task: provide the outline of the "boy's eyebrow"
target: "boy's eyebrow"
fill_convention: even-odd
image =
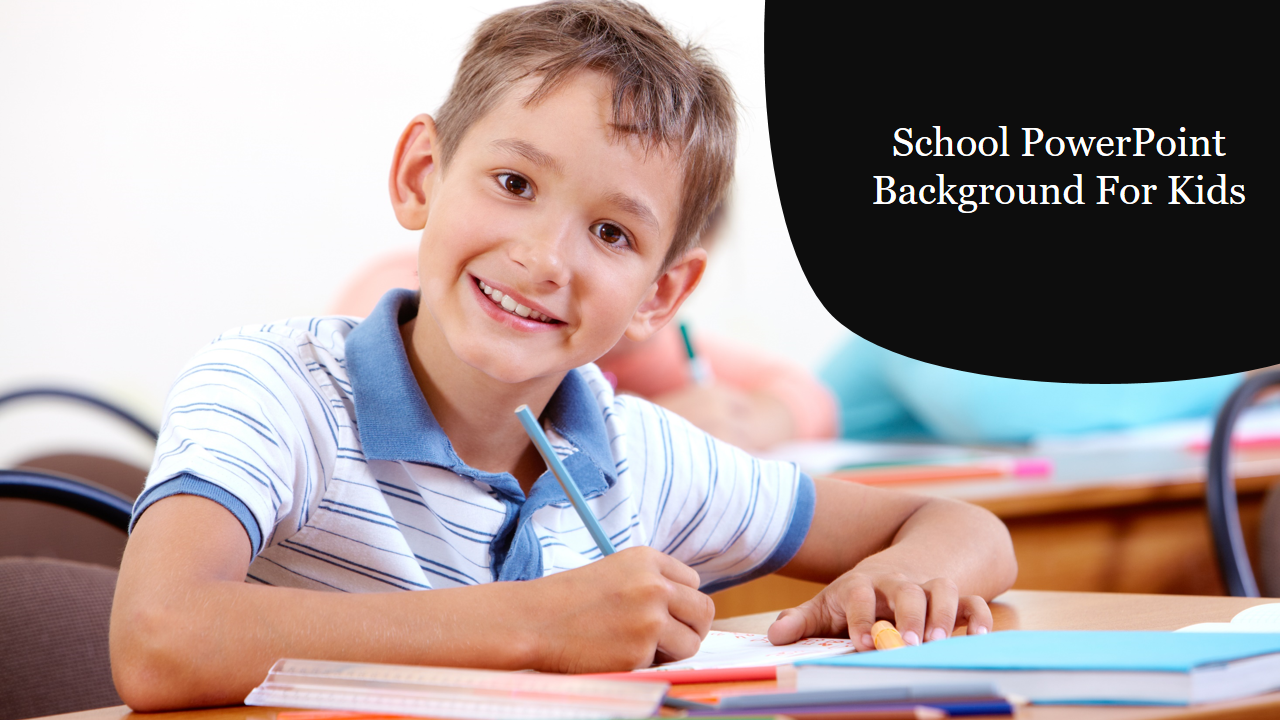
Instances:
[[[525,141],[517,139],[506,138],[492,141],[491,146],[497,149],[518,154],[539,166],[553,171],[557,173],[563,174],[563,167],[554,157]]]
[[[650,226],[651,230],[656,233],[660,231],[659,223],[655,214],[649,207],[637,200],[620,192],[612,192],[607,197],[608,201],[618,206],[624,211],[636,217]]]

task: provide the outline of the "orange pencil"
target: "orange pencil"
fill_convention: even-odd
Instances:
[[[911,465],[876,467],[861,469],[853,468],[829,473],[830,477],[867,484],[924,483],[1000,477],[1044,477],[1052,474],[1052,462],[1043,458],[1021,458],[1007,461],[987,461],[962,465]]]

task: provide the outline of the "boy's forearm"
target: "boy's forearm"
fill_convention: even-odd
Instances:
[[[815,481],[817,496],[810,530],[799,552],[783,570],[791,576],[830,583],[816,597],[783,613],[768,631],[771,643],[786,644],[801,638],[846,632],[860,650],[874,649],[871,629],[876,619],[891,619],[909,644],[949,637],[958,623],[970,634],[991,631],[993,622],[986,602],[1008,589],[1016,577],[1016,562],[1008,532],[1001,521],[988,511],[960,502],[821,478]]]
[[[251,585],[232,581],[216,581],[191,587],[158,603],[127,607],[113,619],[112,646],[113,668],[122,698],[136,710],[158,710],[239,703],[264,678],[271,664],[283,656],[404,664],[462,666],[515,669],[531,666],[533,646],[510,609],[520,607],[522,583],[502,583],[430,591],[365,594],[335,593]]]
[[[221,506],[198,496],[176,496],[156,502],[137,522],[123,558],[113,606],[110,640],[113,675],[121,698],[137,711],[239,703],[264,678],[270,666],[281,657],[510,668],[529,667],[533,645],[518,614],[531,600],[525,583],[504,583],[430,591],[358,594],[271,587],[244,583],[249,557],[249,540],[236,519]]]
[[[857,567],[892,569],[919,583],[938,578],[947,578],[956,583],[961,595],[977,595],[989,600],[1010,588],[1016,578],[1017,566],[1010,536],[1004,524],[989,511],[963,502],[940,498],[931,498],[917,509],[902,525],[889,547],[857,563]]]
[[[111,660],[119,696],[135,710],[152,711],[239,703],[264,678],[272,663],[283,657],[405,664],[576,672],[625,671],[651,664],[657,656],[681,659],[694,655],[710,627],[715,607],[700,591],[697,571],[648,546],[628,548],[583,567],[524,582],[495,582],[465,587],[379,593],[326,592],[245,584],[249,558],[249,538],[230,511],[205,498],[179,494],[156,502],[137,522],[122,561],[111,619]]]
[[[855,567],[899,574],[918,582],[947,577],[964,593],[989,598],[1009,588],[1016,576],[1016,563],[1009,534],[1003,523],[987,510],[963,502],[874,487],[828,478],[816,478],[814,515],[808,534],[799,552],[781,572],[788,576],[829,584]]]

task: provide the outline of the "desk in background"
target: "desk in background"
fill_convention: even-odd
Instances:
[[[966,500],[992,511],[1008,525],[1019,563],[1019,576],[1014,589],[1207,595],[1224,595],[1203,503],[1205,454],[1173,449],[1049,452],[1055,466],[1052,476],[1041,478],[1002,478],[893,487],[922,493]],[[822,586],[772,575],[713,595],[719,617],[730,617],[793,606],[811,598]],[[1239,453],[1236,476],[1240,514],[1251,557],[1256,561],[1259,517],[1265,492],[1280,479],[1280,450]]]
[[[1019,591],[1014,590],[1000,597],[992,605],[995,630],[1170,630],[1199,622],[1225,622],[1247,607],[1275,600],[1217,597],[1133,595],[1116,593],[1082,593]],[[1095,706],[1044,706],[1019,708],[1016,720],[1066,720],[1073,717],[1082,720],[1203,720],[1207,718],[1229,718],[1233,720],[1257,720],[1280,717],[1280,692],[1243,700],[1186,708],[1141,706],[1129,707]],[[119,706],[58,716],[59,720],[276,720],[274,709],[241,706],[169,713],[133,714],[127,707]],[[713,628],[718,630],[763,633],[776,615],[777,611],[715,621]]]

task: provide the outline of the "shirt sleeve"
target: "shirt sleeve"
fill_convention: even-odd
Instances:
[[[156,454],[142,494],[135,503],[131,525],[156,501],[175,494],[194,494],[213,500],[229,510],[245,527],[255,556],[271,538],[278,523],[299,516],[323,471],[320,447],[336,443],[335,427],[327,427],[325,402],[309,381],[309,363],[298,354],[296,340],[287,332],[236,332],[225,335],[199,352],[175,382],[168,397]]]
[[[702,431],[675,414],[639,398],[621,395],[617,401],[627,416],[627,467],[639,481],[638,521],[644,525],[651,546],[678,559],[699,572],[703,592],[715,592],[776,571],[793,558],[808,534],[814,511],[814,482],[792,463],[761,460]]]

